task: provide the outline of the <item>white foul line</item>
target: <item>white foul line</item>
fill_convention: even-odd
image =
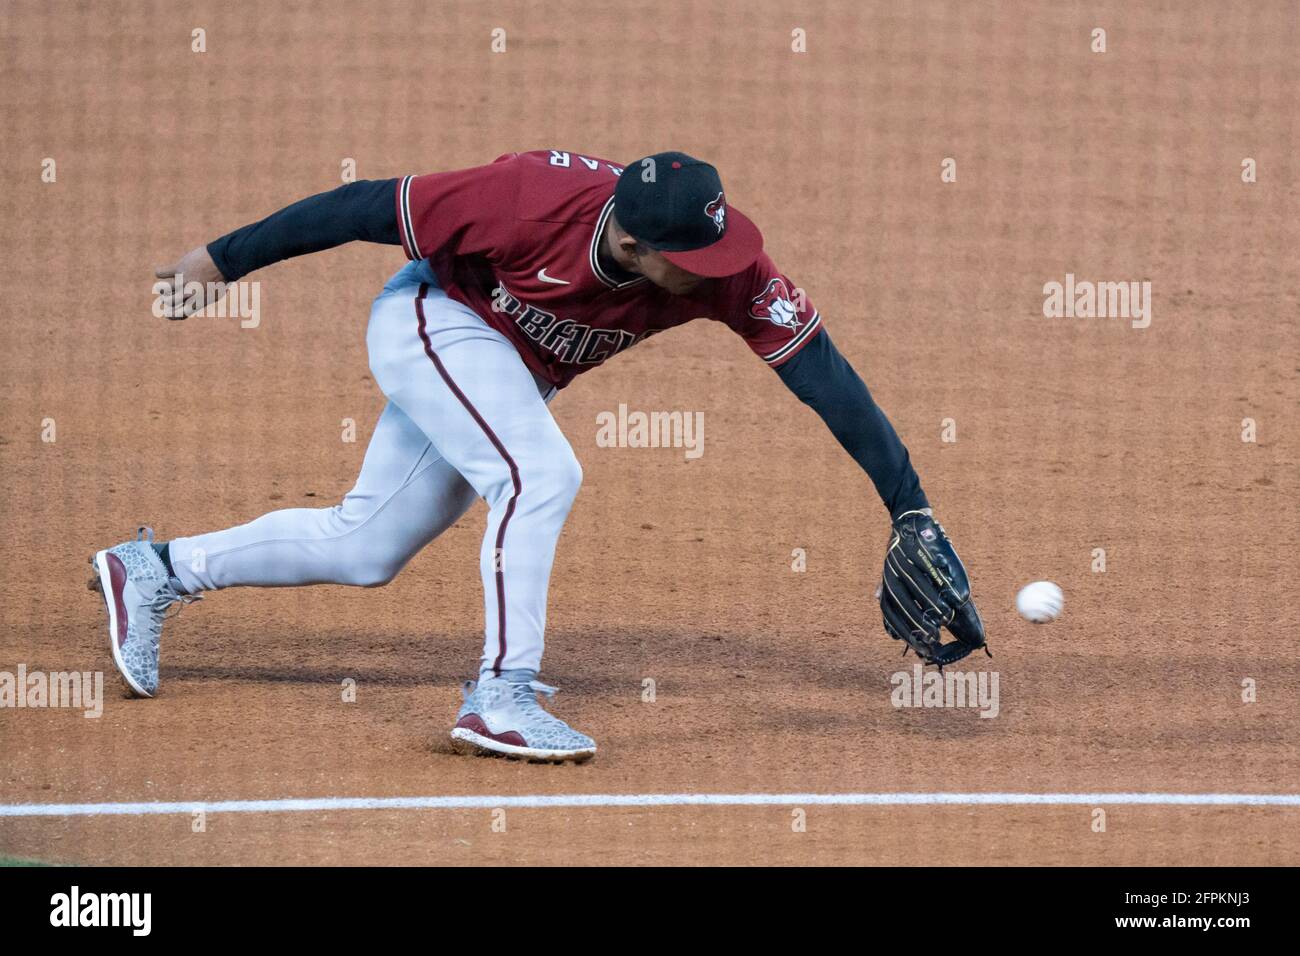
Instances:
[[[1300,806],[1300,794],[1054,793],[935,793],[836,793],[716,794],[704,793],[430,796],[402,797],[334,797],[220,801],[33,804],[0,805],[0,817],[142,816],[205,813],[283,813],[358,810],[411,810],[584,807],[596,808],[690,806],[969,806],[1015,806],[1126,805],[1206,807]]]

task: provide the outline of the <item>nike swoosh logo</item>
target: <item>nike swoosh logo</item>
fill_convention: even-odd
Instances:
[[[537,272],[537,278],[543,282],[562,285],[567,285],[572,283],[564,280],[548,276],[545,268],[543,268]]]

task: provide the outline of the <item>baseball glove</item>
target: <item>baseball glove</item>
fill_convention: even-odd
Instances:
[[[894,521],[886,555],[881,586],[878,593],[886,631],[915,651],[924,664],[948,665],[960,660],[981,646],[991,656],[986,645],[984,627],[971,597],[966,571],[941,526],[935,522],[928,509],[905,512]],[[957,640],[942,644],[942,630],[945,626]]]

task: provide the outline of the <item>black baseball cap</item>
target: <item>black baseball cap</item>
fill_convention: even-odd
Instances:
[[[668,151],[648,156],[625,167],[615,186],[614,213],[618,223],[625,231],[684,270],[699,276],[720,277],[736,274],[751,265],[762,251],[763,241],[759,227],[737,210],[727,206],[718,170],[711,165],[681,152]]]

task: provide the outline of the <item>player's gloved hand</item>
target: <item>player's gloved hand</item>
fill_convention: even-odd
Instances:
[[[174,320],[185,319],[224,296],[227,282],[204,245],[185,254],[173,265],[154,269],[157,280],[152,288],[159,302],[154,314]]]
[[[984,628],[971,597],[966,571],[941,526],[933,520],[930,509],[908,511],[895,519],[887,551],[879,597],[886,631],[894,638],[905,642],[927,664],[947,665],[964,658],[974,650],[986,646]],[[945,626],[957,640],[942,644],[942,630]]]

